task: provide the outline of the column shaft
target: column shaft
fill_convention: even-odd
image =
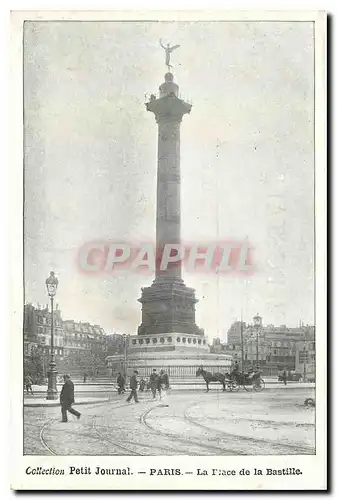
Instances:
[[[169,264],[166,270],[160,271],[161,256],[165,244],[180,244],[180,240],[181,236],[180,231],[180,121],[159,120],[158,125],[158,152],[157,185],[157,207],[156,230],[156,244],[157,254],[156,277],[162,276],[169,277],[181,277],[181,262]]]

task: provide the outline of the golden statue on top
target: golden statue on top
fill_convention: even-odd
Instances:
[[[179,45],[175,45],[171,47],[169,42],[166,46],[162,43],[162,41],[160,38],[160,43],[161,47],[165,50],[166,57],[165,59],[165,63],[167,67],[169,72],[173,66],[170,63],[170,59],[171,53],[175,50],[181,46]]]

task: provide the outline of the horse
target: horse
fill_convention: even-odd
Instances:
[[[225,379],[225,375],[218,373],[213,374],[210,372],[205,371],[202,367],[199,367],[196,373],[197,377],[201,375],[204,379],[206,384],[206,392],[209,392],[209,383],[212,382],[219,382],[221,383],[223,387],[223,391],[227,390],[226,389]]]

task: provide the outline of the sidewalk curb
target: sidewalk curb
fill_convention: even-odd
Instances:
[[[266,382],[265,390],[268,389],[282,388],[285,389],[315,388],[316,387],[314,382],[300,383],[292,382],[285,385],[279,382]],[[97,388],[97,392],[105,392],[110,391],[114,392],[117,391],[116,386],[107,384],[103,387],[99,387],[100,383],[99,385],[94,385],[88,390],[83,390],[81,386],[77,385],[74,392],[83,394],[87,393],[91,393],[96,386]],[[205,384],[201,383],[179,383],[177,384],[172,384],[171,387],[174,390],[180,390],[180,387],[187,387],[181,390],[187,390],[192,389],[205,387]],[[47,388],[42,389],[34,390],[34,394],[44,394],[47,392]]]
[[[50,403],[30,402],[24,402],[24,407],[60,407],[60,402],[58,401],[54,401]],[[75,402],[74,404],[75,406],[93,404],[97,404],[107,402],[109,402],[109,398],[92,398],[91,400],[87,400]]]
[[[24,407],[59,407],[61,403],[57,400],[53,401],[49,403],[45,402],[36,402],[32,399],[31,401],[24,401]],[[82,405],[95,404],[106,403],[111,401],[111,397],[106,397],[102,398],[90,398],[79,401],[75,403],[75,406]],[[190,388],[171,388],[171,394],[178,393],[191,392],[195,393],[196,392],[204,393],[204,387],[200,387],[194,388],[188,387]],[[296,387],[287,385],[287,386],[282,385],[276,388],[286,391],[300,389],[311,390],[316,391],[316,386],[304,387]],[[222,394],[237,394],[241,392],[243,394],[247,393],[242,386],[238,391],[231,391],[227,390],[224,392],[219,389],[214,391],[211,387],[209,393],[218,392]],[[275,390],[275,387],[266,387],[261,391],[256,392],[256,394],[262,393],[268,391]],[[255,393],[255,391],[248,391],[248,393]],[[116,398],[116,402],[120,401]]]

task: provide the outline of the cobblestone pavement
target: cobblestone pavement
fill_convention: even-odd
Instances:
[[[140,395],[140,403],[126,403],[125,396],[115,396],[107,403],[78,406],[83,415],[79,421],[69,414],[69,423],[62,423],[60,417],[60,408],[24,408],[24,454],[37,455],[236,455],[315,454],[315,412],[313,408],[306,408],[303,403],[305,398],[314,396],[314,389],[300,389],[267,391],[258,393],[252,392],[223,393],[219,391],[170,394],[162,401],[153,401],[148,393]]]

